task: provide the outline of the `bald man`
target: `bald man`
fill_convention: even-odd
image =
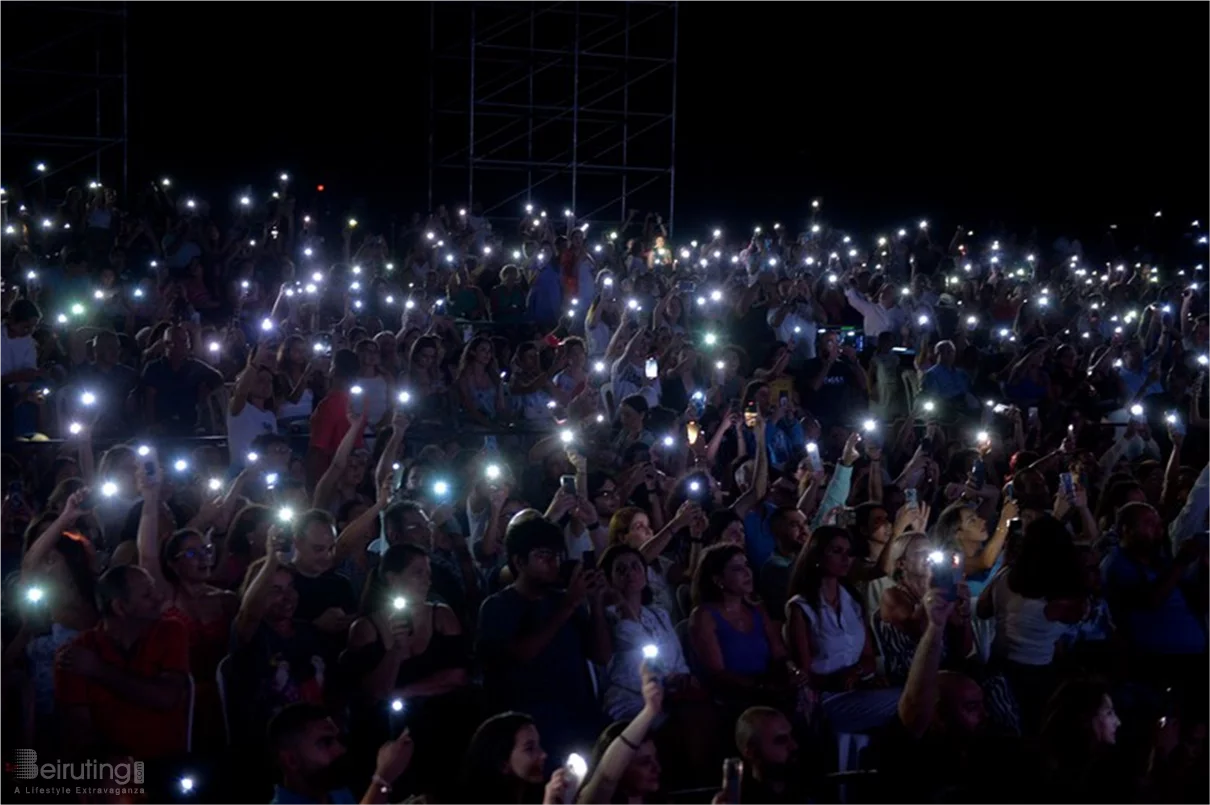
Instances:
[[[198,407],[214,389],[223,384],[222,375],[205,363],[190,356],[190,334],[183,326],[170,326],[163,332],[164,356],[149,363],[143,368],[142,383],[145,426],[167,435],[192,435],[197,423]]]

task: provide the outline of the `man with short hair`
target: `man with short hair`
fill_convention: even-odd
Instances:
[[[296,703],[283,708],[270,722],[268,728],[268,746],[281,775],[281,783],[275,786],[274,796],[271,802],[278,805],[302,805],[312,803],[353,803],[358,802],[347,786],[340,786],[345,771],[343,762],[346,750],[340,739],[340,729],[325,708],[312,704]],[[406,729],[398,738],[387,742],[379,749],[375,769],[369,788],[360,801],[364,804],[388,802],[393,783],[408,769],[415,747]]]
[[[182,752],[186,749],[189,658],[186,630],[180,621],[161,617],[162,598],[149,572],[135,565],[121,565],[108,570],[96,583],[96,600],[101,620],[96,626],[82,633],[60,650],[56,660],[55,694],[64,729],[63,740],[75,755],[92,756],[128,755],[138,759],[158,759]]]
[[[767,803],[801,803],[809,801],[803,782],[805,775],[799,764],[798,745],[794,738],[792,725],[785,715],[773,707],[750,707],[743,712],[737,721],[735,732],[736,747],[744,763],[744,777],[741,788],[743,801]]]
[[[120,339],[114,331],[102,330],[92,338],[93,361],[76,367],[70,383],[80,393],[88,391],[96,395],[97,403],[80,413],[97,418],[92,430],[93,437],[130,433],[128,414],[134,411],[128,406],[130,394],[138,385],[139,375],[133,368],[120,363]]]
[[[780,621],[784,618],[784,606],[787,596],[791,571],[799,553],[809,537],[810,532],[805,515],[795,507],[778,507],[768,519],[768,528],[774,538],[775,550],[760,568],[758,589],[772,617]]]
[[[36,407],[31,404],[21,405],[21,396],[25,390],[25,385],[42,378],[42,372],[37,366],[37,347],[32,336],[40,321],[41,312],[33,302],[27,299],[16,299],[10,308],[0,332],[0,387],[3,397],[3,420],[4,438],[6,444],[13,436],[31,432],[38,429],[38,415]],[[23,384],[17,388],[13,384]]]
[[[294,518],[294,543],[291,567],[294,574],[294,585],[298,593],[297,618],[311,623],[327,638],[329,659],[333,659],[343,647],[348,628],[358,609],[356,596],[347,578],[337,573],[334,566],[336,534],[334,518],[326,511],[312,509]]]
[[[611,630],[606,621],[603,601],[606,585],[599,571],[585,571],[577,564],[565,588],[560,578],[560,561],[566,551],[562,529],[541,516],[510,522],[505,538],[509,567],[516,581],[484,601],[480,610],[477,653],[483,660],[486,690],[497,710],[514,709],[533,716],[552,760],[560,763],[567,753],[592,744],[599,730],[601,716],[590,682],[587,660],[606,665],[612,654]]]
[[[970,379],[964,370],[955,367],[956,349],[953,341],[945,340],[936,345],[937,362],[924,373],[921,383],[921,396],[934,398],[941,403],[950,405],[955,412],[969,407],[968,397],[971,389]]]
[[[142,387],[145,423],[148,427],[167,434],[181,436],[192,436],[197,423],[198,406],[215,389],[223,385],[223,376],[207,364],[191,356],[190,333],[184,326],[174,325],[164,330],[165,355],[147,364],[142,373]]]
[[[1192,539],[1184,542],[1173,559],[1166,558],[1164,523],[1158,511],[1148,503],[1130,502],[1118,509],[1115,528],[1121,543],[1110,550],[1102,564],[1106,597],[1115,622],[1122,631],[1133,654],[1138,660],[1137,669],[1168,685],[1177,678],[1183,681],[1189,678],[1195,665],[1200,665],[1203,687],[1207,644],[1204,628],[1182,588],[1191,567],[1206,558],[1206,540]]]

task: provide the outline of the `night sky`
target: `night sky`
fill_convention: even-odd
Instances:
[[[831,220],[868,229],[929,217],[940,224],[984,227],[994,220],[1056,234],[1059,227],[1084,233],[1145,218],[1161,207],[1169,219],[1205,217],[1210,136],[1205,36],[1210,10],[1206,4],[993,5],[682,3],[680,11],[676,222],[682,234],[697,232],[724,217],[734,228],[777,217],[799,223],[813,196],[822,196]],[[139,3],[130,5],[131,176],[144,180],[165,172],[185,186],[225,193],[242,184],[267,185],[279,170],[290,170],[308,189],[322,181],[334,206],[415,211],[425,203],[428,3],[237,5]]]

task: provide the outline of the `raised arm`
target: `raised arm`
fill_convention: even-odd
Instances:
[[[316,485],[312,500],[312,505],[317,508],[325,508],[325,504],[329,497],[337,481],[347,465],[349,457],[356,443],[358,435],[364,433],[366,425],[366,413],[363,406],[363,411],[354,418],[349,428],[344,435],[331,462]]]
[[[143,499],[143,503],[137,531],[136,543],[138,552],[139,565],[149,573],[161,589],[166,589],[160,565],[160,550],[159,529],[161,472],[157,458],[153,454],[138,462],[136,473],[136,483]],[[153,464],[154,475],[149,477],[144,468],[147,463]]]
[[[76,491],[66,499],[63,509],[56,519],[43,530],[25,552],[21,562],[21,569],[23,573],[32,571],[38,567],[49,551],[53,548],[64,531],[73,526],[82,513],[81,507],[89,492],[89,488],[85,487]]]
[[[930,590],[926,595],[924,603],[928,624],[915,653],[898,707],[899,719],[910,735],[921,739],[928,729],[936,709],[939,693],[938,676],[945,637],[945,627],[954,604],[947,602],[937,590]]]
[[[661,714],[664,691],[663,681],[644,663],[641,670],[643,706],[640,712],[607,747],[592,775],[580,790],[576,800],[581,803],[605,804],[614,802],[617,788],[635,755]]]

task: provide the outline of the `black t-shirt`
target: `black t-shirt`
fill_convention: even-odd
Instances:
[[[228,707],[233,737],[241,736],[251,741],[263,740],[268,720],[284,706],[295,702],[324,703],[325,691],[336,669],[327,653],[323,636],[309,623],[296,620],[293,625],[293,635],[283,636],[263,622],[248,644],[239,644],[233,633],[230,662],[224,675],[229,700]]]
[[[156,391],[155,407],[157,423],[171,430],[192,430],[197,421],[197,410],[203,388],[213,388],[222,384],[222,377],[212,368],[203,362],[190,358],[185,359],[179,368],[173,369],[168,360],[163,357],[145,365],[142,377],[143,386]]]
[[[796,379],[799,394],[806,407],[823,425],[842,424],[845,416],[856,410],[861,402],[855,374],[861,369],[842,358],[833,363],[824,382],[817,391],[811,389],[810,382],[822,369],[825,360],[818,357],[807,361]]]
[[[356,614],[358,609],[356,596],[348,579],[332,569],[318,576],[308,577],[294,570],[294,585],[298,595],[296,618],[311,623],[330,607],[338,607],[350,615]]]
[[[961,736],[940,735],[930,731],[918,739],[910,735],[897,718],[887,727],[880,757],[876,762],[884,792],[870,801],[977,803],[998,802],[1053,801],[1033,796],[1038,780],[1020,738],[989,733]]]

